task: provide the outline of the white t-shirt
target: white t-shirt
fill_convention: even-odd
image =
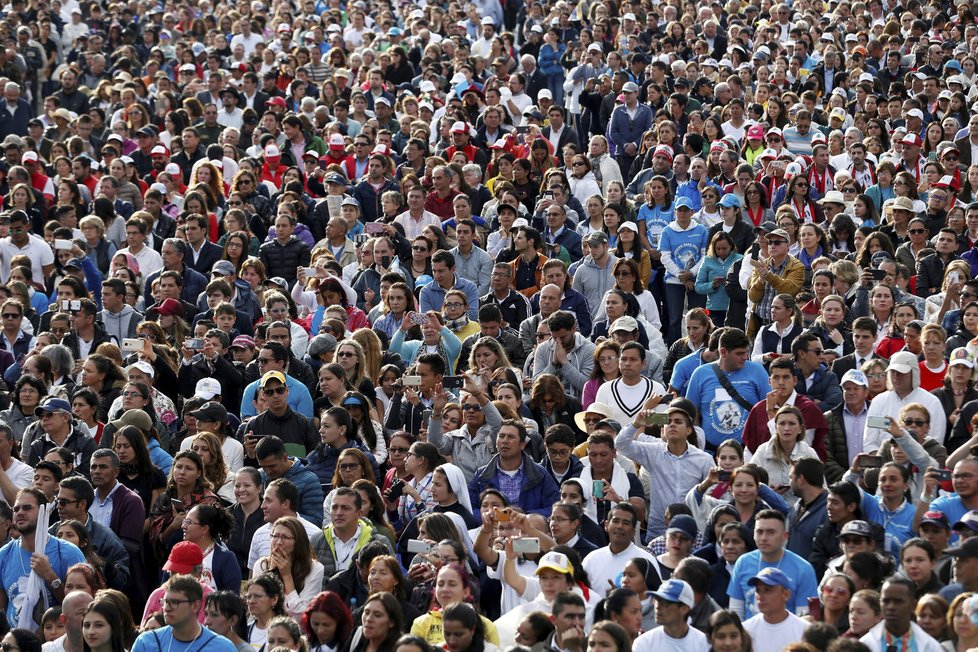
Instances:
[[[614,582],[623,570],[626,563],[637,556],[653,561],[653,555],[631,542],[628,548],[617,554],[611,552],[610,547],[606,546],[593,551],[584,558],[582,565],[591,581],[591,587],[601,595],[605,595],[610,587],[609,581]]]
[[[744,628],[751,636],[754,652],[779,652],[790,643],[800,641],[808,623],[793,613],[787,611],[787,618],[778,624],[771,624],[764,620],[763,614],[758,614],[750,618],[743,623]]]
[[[33,482],[34,468],[19,460],[11,458],[11,467],[5,471],[7,476],[15,486],[19,489],[30,487]],[[7,502],[1,491],[0,493],[0,500]]]
[[[17,255],[26,255],[31,259],[33,278],[38,280],[44,278],[43,266],[54,264],[54,255],[50,245],[40,237],[30,234],[28,240],[24,247],[18,247],[12,242],[10,237],[0,239],[0,274],[2,274],[2,282],[6,283],[10,274],[10,260]]]
[[[709,642],[704,633],[690,626],[686,635],[681,639],[674,638],[667,634],[661,626],[639,636],[632,645],[633,652],[642,652],[663,651],[667,650],[671,652],[707,652],[710,648]]]
[[[487,574],[490,579],[496,579],[500,581],[502,586],[501,605],[501,613],[505,614],[519,606],[528,602],[532,599],[532,595],[528,600],[519,596],[516,590],[510,585],[502,581],[502,571],[506,556],[505,550],[499,550],[499,557],[496,568],[489,566],[486,567]],[[517,573],[525,577],[533,577],[536,571],[537,563],[526,560],[517,560]]]

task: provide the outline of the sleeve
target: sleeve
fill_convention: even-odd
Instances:
[[[314,562],[310,573],[305,579],[304,585],[301,593],[294,591],[285,596],[285,608],[287,613],[294,618],[298,618],[305,610],[309,603],[323,590],[324,568],[322,564],[317,561]]]
[[[740,601],[742,610],[740,614],[743,614],[743,605],[745,598],[742,585],[740,581],[740,576],[743,571],[743,557],[735,563],[732,571],[730,580],[728,585],[727,594],[731,600],[730,603],[731,608],[734,608],[734,601]]]
[[[645,495],[641,482],[637,476],[633,473],[629,472],[627,476],[629,484],[628,498],[642,498],[644,501]]]
[[[706,296],[714,293],[718,289],[713,287],[712,280],[710,273],[710,268],[704,264],[700,264],[696,275],[695,286],[695,290],[698,294]]]
[[[818,597],[818,586],[815,577],[814,570],[811,565],[804,559],[800,559],[799,580],[797,589],[794,593],[793,597],[794,609],[795,614],[801,616],[807,615],[808,611],[808,606],[807,602],[809,598]]]
[[[772,489],[766,484],[762,483],[759,489],[759,497],[772,508],[786,515],[789,513],[790,508],[786,501],[782,497],[782,496]]]

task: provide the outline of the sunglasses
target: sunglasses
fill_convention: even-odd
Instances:
[[[912,426],[921,427],[927,424],[927,420],[921,419],[905,418],[902,423],[907,426]]]
[[[461,405],[463,411],[477,411],[481,410],[481,405],[477,403],[474,404],[468,403]]]
[[[287,388],[283,386],[272,388],[265,388],[262,390],[264,395],[267,396],[281,395],[286,393]]]

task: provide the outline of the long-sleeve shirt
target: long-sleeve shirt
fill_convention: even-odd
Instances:
[[[428,431],[428,441],[436,446],[442,454],[451,456],[453,463],[461,469],[465,477],[473,477],[478,470],[490,462],[495,452],[495,435],[502,423],[502,417],[490,400],[481,408],[485,416],[485,423],[477,429],[475,436],[470,436],[467,425],[449,433],[442,433],[440,419],[431,418]]]

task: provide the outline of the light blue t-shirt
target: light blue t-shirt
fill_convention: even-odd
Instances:
[[[30,554],[20,544],[20,540],[13,540],[4,545],[0,550],[0,580],[7,595],[8,603],[6,614],[8,622],[15,626],[19,619],[19,611],[25,600],[30,573]],[[45,553],[55,574],[64,582],[68,568],[77,563],[85,563],[86,559],[80,549],[73,544],[54,537],[50,537],[45,548]],[[48,591],[48,603],[54,604],[53,596]],[[36,619],[40,624],[40,613]]]
[[[861,509],[866,520],[877,523],[884,528],[884,550],[899,560],[902,544],[915,535],[913,521],[916,509],[912,503],[905,501],[892,513],[884,506],[882,498],[867,493],[860,488],[861,498]],[[956,521],[951,521],[952,525]]]
[[[749,411],[741,406],[721,385],[713,369],[711,364],[698,366],[692,374],[684,396],[694,402],[702,415],[702,424],[707,442],[714,447],[731,438],[741,442],[744,428]],[[762,400],[771,390],[768,377],[762,365],[748,360],[742,369],[725,374],[733,387],[751,406]]]
[[[949,523],[952,527],[957,522],[970,510],[964,505],[960,497],[955,493],[938,497],[930,504],[929,511],[941,511],[947,518]],[[951,543],[957,542],[958,537],[957,533],[952,530]]]
[[[703,349],[700,349],[683,357],[674,364],[669,384],[678,391],[681,396],[685,396],[689,381],[694,371],[703,364],[702,357],[701,357]]]
[[[786,607],[797,615],[805,613],[808,598],[818,596],[818,587],[813,567],[807,560],[788,550],[784,550],[780,563],[770,564],[762,561],[760,551],[754,550],[741,556],[734,565],[728,587],[728,596],[732,599],[744,601],[745,620],[759,613],[756,601],[755,588],[747,584],[748,580],[759,573],[762,569],[769,567],[779,568],[792,582],[791,595]]]
[[[194,641],[184,642],[174,638],[171,626],[165,626],[160,628],[140,634],[134,642],[131,652],[237,652],[233,643],[227,639],[202,626],[200,634]]]

